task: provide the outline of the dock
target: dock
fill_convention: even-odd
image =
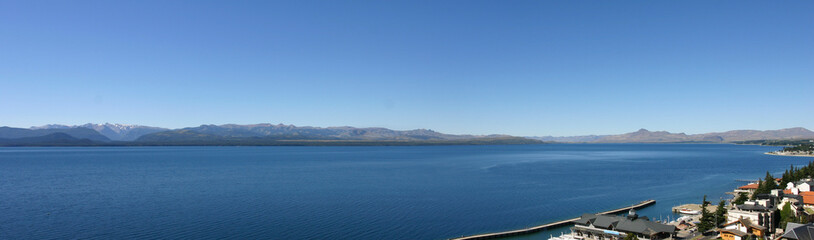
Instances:
[[[457,238],[453,238],[450,240],[471,240],[490,239],[513,236],[523,235],[538,232],[546,229],[558,227],[566,225],[572,224],[572,222],[579,219],[579,217],[576,218],[568,219],[545,224],[528,228],[494,233],[490,233],[468,236],[461,237]],[[646,200],[634,205],[617,209],[612,210],[599,213],[597,215],[610,214],[616,214],[621,213],[627,211],[631,209],[638,209],[646,207],[655,204],[656,200]]]

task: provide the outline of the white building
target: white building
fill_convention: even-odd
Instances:
[[[797,195],[801,192],[807,192],[811,191],[812,187],[813,185],[814,187],[814,182],[809,179],[803,180],[805,181],[791,182],[787,183],[786,189],[791,190],[792,194]]]
[[[746,220],[754,225],[763,227],[766,229],[770,230],[774,229],[779,215],[778,214],[771,200],[765,201],[759,197],[759,201],[747,201],[742,205],[738,205],[733,209],[727,210],[727,222],[733,222],[742,220]]]

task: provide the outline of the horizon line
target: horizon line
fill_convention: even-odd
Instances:
[[[719,130],[706,132],[692,133],[688,133],[685,131],[677,132],[673,132],[666,130],[652,130],[644,128],[640,128],[636,130],[619,133],[594,133],[588,134],[560,135],[556,136],[552,135],[515,135],[503,133],[475,134],[477,133],[458,133],[441,131],[430,128],[422,128],[402,129],[371,126],[363,127],[348,125],[327,126],[327,127],[307,125],[302,125],[279,123],[276,124],[267,122],[265,123],[257,123],[243,124],[235,123],[213,124],[201,124],[194,126],[190,126],[175,128],[137,124],[121,123],[112,123],[108,122],[102,123],[96,123],[89,122],[82,124],[69,124],[53,123],[36,126],[24,127],[19,127],[4,125],[0,127],[4,127],[26,129],[33,129],[53,125],[58,125],[72,127],[80,127],[81,125],[92,124],[103,125],[107,124],[116,125],[135,126],[161,128],[168,129],[168,131],[211,125],[217,126],[232,125],[244,126],[253,125],[265,125],[302,127],[321,128],[339,128],[343,127],[356,128],[379,128],[398,131],[427,130],[445,134],[458,135],[505,135],[523,137],[552,137],[556,138],[561,137],[598,136],[611,135],[620,135],[645,130],[651,132],[666,132],[672,134],[682,134],[691,135],[715,133],[722,133],[732,131],[774,131],[801,128],[805,130],[812,131],[809,129],[801,126],[759,130],[760,129],[741,129]]]

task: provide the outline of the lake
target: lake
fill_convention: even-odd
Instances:
[[[778,176],[791,165],[806,165],[811,158],[763,155],[780,147],[718,144],[552,144],[548,145],[360,147],[150,147],[0,148],[0,239],[143,239],[148,238],[231,239],[443,239],[465,235],[521,228],[625,206],[653,198],[658,204],[638,211],[652,219],[667,218],[672,206],[684,203],[699,203],[704,194],[714,203],[727,197],[724,193],[744,183],[735,180],[763,178],[767,170]],[[545,239],[553,230],[524,238]]]

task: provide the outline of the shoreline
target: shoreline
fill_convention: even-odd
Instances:
[[[814,157],[814,155],[810,154],[780,154],[776,152],[766,152],[763,154],[769,155],[782,156],[799,157]]]

